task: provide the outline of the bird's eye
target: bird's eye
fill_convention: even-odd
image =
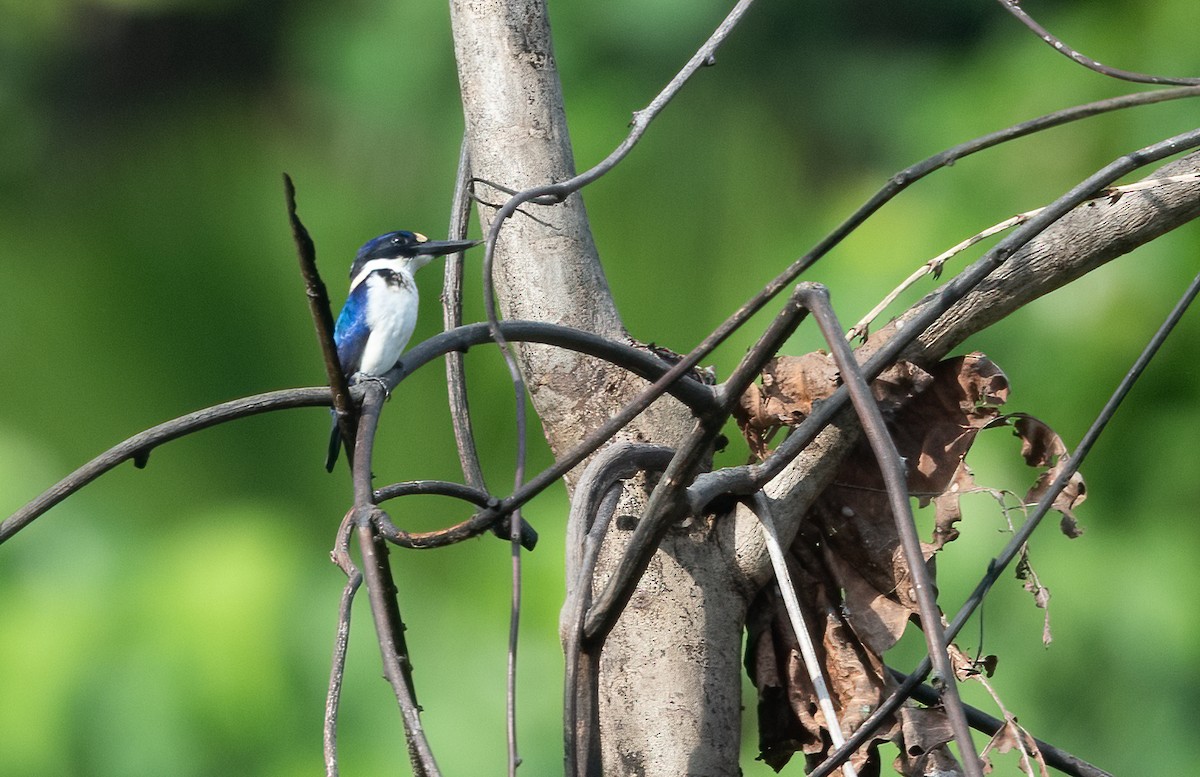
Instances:
[[[398,235],[392,237],[390,242],[394,245],[398,245],[403,242],[402,237]]]

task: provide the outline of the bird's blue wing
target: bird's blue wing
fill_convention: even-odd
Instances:
[[[366,318],[367,285],[363,283],[356,287],[351,293],[342,309],[336,324],[334,336],[341,366],[345,375],[349,377],[359,370],[363,353],[370,331]]]
[[[366,291],[366,284],[360,284],[351,293],[341,311],[335,326],[334,339],[343,373],[350,379],[360,369],[362,356],[371,330],[365,317]],[[329,447],[327,451],[326,470],[332,472],[341,448],[342,440],[336,417],[334,414]]]

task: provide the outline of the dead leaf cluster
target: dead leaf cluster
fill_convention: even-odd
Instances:
[[[789,552],[789,566],[845,732],[854,731],[895,687],[882,655],[900,639],[909,623],[920,621],[910,575],[877,462],[865,441],[848,457],[835,479],[811,508]],[[965,460],[980,430],[1009,426],[1022,442],[1021,456],[1041,473],[1025,501],[1035,501],[1047,489],[1068,459],[1065,444],[1048,426],[1027,414],[1001,414],[1000,407],[1008,400],[1009,384],[1002,370],[981,353],[944,360],[928,372],[910,364],[897,364],[872,385],[889,421],[889,429],[906,464],[908,490],[921,506],[934,505],[934,529],[923,550],[932,575],[935,554],[958,536],[961,495],[979,489]],[[759,693],[760,757],[778,771],[796,753],[802,753],[811,766],[823,760],[830,748],[828,732],[776,586],[768,586],[752,604],[748,622],[746,668]],[[819,353],[774,359],[763,372],[762,385],[753,387],[743,399],[738,421],[754,455],[762,457],[778,429],[794,427],[839,386],[838,374],[827,355]],[[902,774],[957,773],[946,743],[952,738],[942,709],[908,707],[852,759],[860,774],[879,774],[878,744],[891,740],[901,750],[895,766]],[[1063,515],[1063,532],[1075,537],[1079,530],[1071,511],[1084,497],[1083,479],[1077,476],[1054,504]],[[1018,572],[1041,607],[1050,596],[1029,567],[1027,556]]]

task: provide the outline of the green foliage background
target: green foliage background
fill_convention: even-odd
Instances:
[[[331,288],[340,303],[346,264],[363,240],[392,228],[444,233],[461,125],[445,3],[187,0],[7,0],[0,4],[0,397],[0,514],[6,515],[107,446],[160,421],[230,398],[286,386],[320,384],[322,372],[285,219],[279,173],[292,173]],[[293,775],[320,771],[320,724],[341,576],[326,558],[350,492],[346,475],[320,469],[328,416],[311,410],[274,414],[211,430],[156,450],[146,472],[124,466],[69,500],[0,550],[0,775]],[[612,287],[632,334],[684,352],[901,167],[959,141],[1045,112],[1133,89],[1071,66],[986,1],[803,2],[763,4],[661,118],[627,162],[584,193]],[[1053,645],[1041,647],[1041,615],[1017,582],[1006,578],[987,601],[983,651],[1001,655],[995,687],[1030,730],[1118,774],[1183,774],[1200,759],[1194,701],[1200,693],[1197,452],[1200,324],[1186,320],[1085,467],[1091,498],[1079,515],[1088,533],[1071,543],[1048,526],[1033,540],[1033,564],[1052,592]],[[817,268],[848,325],[926,258],[1010,214],[1043,204],[1116,155],[1195,125],[1195,103],[1173,103],[1071,125],[959,163],[906,193]],[[1048,420],[1072,446],[1195,270],[1198,232],[1189,226],[1017,314],[971,343],[1005,367],[1014,385],[1012,406]],[[507,546],[488,537],[444,552],[396,554],[399,587],[429,736],[447,774],[500,773],[503,767],[503,681],[508,592]],[[724,2],[551,3],[578,166],[593,165],[624,135],[630,113],[652,98],[725,13]],[[565,497],[560,488],[528,508],[543,544],[526,558],[520,708],[524,775],[560,774],[558,638]],[[1193,0],[1058,2],[1030,10],[1080,49],[1123,68],[1200,75],[1200,6]],[[405,761],[400,722],[380,673],[366,608],[357,609],[341,732],[344,774],[388,774]],[[405,383],[385,411],[379,480],[458,476],[439,369]],[[481,348],[468,357],[490,484],[501,492],[511,480],[511,397],[496,354]],[[954,610],[1005,539],[996,506],[979,496],[963,535],[938,561],[943,605]],[[1030,482],[1013,441],[997,431],[972,458],[982,482],[1023,492]],[[427,529],[464,516],[456,506],[433,500],[394,505],[397,522]],[[438,269],[420,278],[427,305],[417,338],[437,331]],[[725,375],[755,334],[750,326],[712,359]],[[745,774],[770,773],[753,759],[752,719],[747,721]],[[906,641],[892,663],[910,668],[918,649]],[[480,316],[478,276],[471,274],[469,315]],[[792,351],[820,346],[805,330]],[[967,697],[995,711],[975,687]],[[726,463],[746,455],[735,442]]]

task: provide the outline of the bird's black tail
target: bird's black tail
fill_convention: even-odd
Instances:
[[[342,444],[341,433],[336,415],[331,412],[333,418],[329,444],[325,464],[326,472],[332,472],[338,458]]]

